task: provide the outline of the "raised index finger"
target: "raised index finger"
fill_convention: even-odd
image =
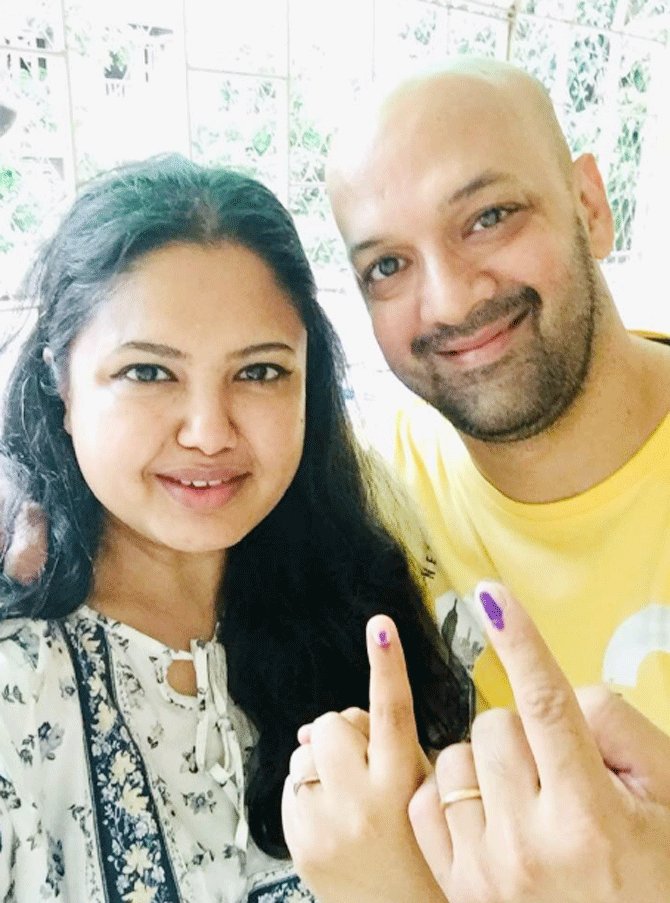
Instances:
[[[397,631],[393,621],[385,615],[376,615],[368,622],[366,634],[370,669],[370,738],[368,752],[370,770],[384,776],[402,770],[413,774],[415,770],[423,775],[423,755],[419,744],[414,714],[412,693],[408,678],[404,656]]]
[[[531,619],[509,592],[497,583],[482,582],[477,586],[476,596],[486,615],[485,619],[488,636],[508,676],[518,710],[543,789],[555,788],[559,793],[571,787],[578,792],[594,792],[594,781],[606,784],[606,773],[602,760],[573,690]]]

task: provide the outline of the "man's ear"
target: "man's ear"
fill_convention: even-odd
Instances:
[[[614,231],[613,220],[603,180],[593,154],[584,154],[573,161],[573,170],[574,188],[581,218],[588,236],[592,254],[597,259],[602,260],[611,252],[614,240]]]

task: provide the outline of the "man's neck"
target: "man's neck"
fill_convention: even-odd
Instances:
[[[582,391],[570,408],[554,425],[536,437],[511,443],[491,443],[462,437],[475,464],[486,479],[507,496],[522,502],[536,503],[549,502],[574,496],[601,482],[621,467],[644,445],[670,409],[670,348],[627,333],[615,315],[606,325],[594,348],[591,367]]]

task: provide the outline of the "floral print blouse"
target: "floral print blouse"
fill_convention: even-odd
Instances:
[[[192,643],[190,652],[177,652],[123,624],[83,606],[67,618],[56,621],[11,620],[0,624],[0,901],[78,903],[295,903],[314,900],[286,861],[275,860],[260,851],[249,837],[243,802],[243,766],[254,739],[248,720],[227,696],[225,651],[216,641]],[[167,681],[167,669],[178,657],[193,660],[198,695],[179,695]]]

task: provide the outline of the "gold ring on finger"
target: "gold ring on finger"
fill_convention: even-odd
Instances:
[[[293,787],[294,795],[297,795],[298,791],[302,786],[320,783],[320,780],[318,776],[309,776],[297,780],[293,782]]]
[[[482,799],[480,788],[463,788],[453,790],[440,797],[443,810],[449,806],[461,801],[477,799]]]

